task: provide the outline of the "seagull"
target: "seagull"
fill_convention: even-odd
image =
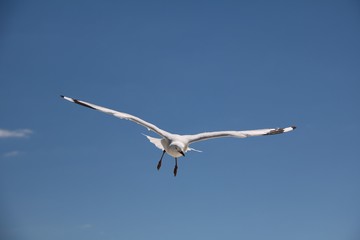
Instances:
[[[117,111],[73,98],[61,95],[62,98],[66,100],[91,109],[97,110],[104,113],[115,116],[115,117],[131,121],[143,126],[149,130],[154,132],[162,138],[156,138],[148,136],[144,134],[143,135],[147,137],[149,141],[162,151],[161,157],[157,165],[157,170],[160,170],[164,154],[167,153],[175,159],[175,166],[173,172],[174,176],[177,176],[178,166],[178,157],[184,157],[187,151],[193,151],[202,152],[200,151],[189,147],[191,143],[217,138],[228,137],[243,138],[255,136],[263,136],[280,134],[292,131],[297,128],[295,126],[280,128],[260,129],[256,130],[236,131],[220,131],[206,132],[190,135],[181,135],[168,132],[142,119],[127,113]]]

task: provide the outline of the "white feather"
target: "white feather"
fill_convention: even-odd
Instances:
[[[132,115],[96,105],[94,104],[64,96],[60,96],[68,101],[93,109],[112,115],[119,118],[129,120],[141,125],[154,132],[161,136],[163,138],[156,138],[148,136],[144,134],[149,140],[152,143],[159,149],[164,150],[164,145],[163,147],[162,141],[164,142],[167,153],[175,157],[179,156],[179,152],[175,151],[168,146],[176,144],[179,146],[182,146],[182,151],[193,151],[202,152],[200,151],[189,147],[190,144],[194,142],[207,140],[215,138],[228,137],[244,138],[248,137],[257,136],[272,135],[279,134],[292,131],[296,128],[295,126],[283,128],[260,129],[258,130],[236,131],[225,131],[207,132],[191,135],[183,135],[173,134],[161,129],[153,124],[150,123],[144,120]]]

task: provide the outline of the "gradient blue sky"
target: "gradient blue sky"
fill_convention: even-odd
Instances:
[[[357,240],[360,236],[360,160],[359,156],[360,114],[360,1],[316,1],[2,1],[0,5],[0,195],[0,235],[7,239],[46,240],[184,239],[311,240]],[[61,99],[60,93],[139,116],[171,132],[188,134],[214,130],[241,130],[298,125],[296,132],[282,135],[244,139],[220,139],[193,144],[204,153],[191,152],[179,161],[179,173],[175,179],[172,174],[174,160],[167,155],[160,172],[155,169],[161,153],[140,134],[148,132],[141,126],[72,104]]]

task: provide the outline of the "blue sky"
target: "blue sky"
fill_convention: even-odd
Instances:
[[[263,239],[354,240],[359,238],[360,220],[359,104],[360,60],[360,5],[358,1],[2,1],[0,11],[0,235],[10,239],[42,240],[149,239]],[[282,135],[241,139],[218,139],[194,144],[202,153],[191,152],[179,160],[179,173],[175,179],[172,174],[174,160],[166,155],[161,171],[157,171],[156,166],[161,154],[141,133],[152,134],[140,126],[61,100],[61,94],[136,115],[171,132],[186,134],[217,130],[244,130],[298,125],[297,131]]]

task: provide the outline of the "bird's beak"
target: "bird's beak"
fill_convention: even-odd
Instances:
[[[180,154],[185,157],[185,153],[182,151],[180,151]]]

